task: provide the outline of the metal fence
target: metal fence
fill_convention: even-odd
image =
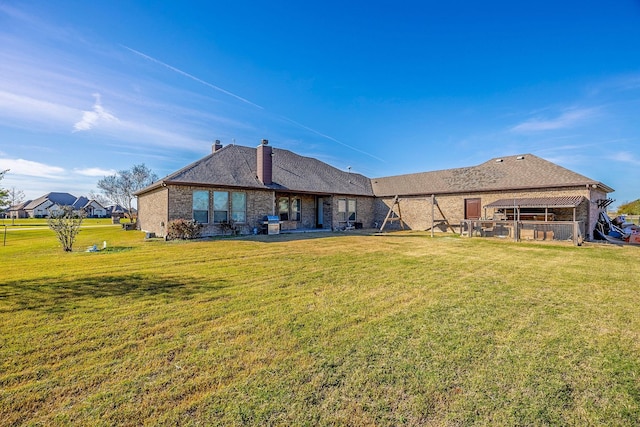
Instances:
[[[571,241],[576,245],[581,245],[583,241],[585,233],[584,221],[552,221],[548,222],[540,221],[506,221],[484,220],[465,220],[460,224],[461,234],[471,237],[493,237],[505,239],[511,239],[515,241],[524,240],[553,241]]]

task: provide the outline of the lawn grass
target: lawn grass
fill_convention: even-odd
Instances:
[[[523,243],[449,237],[430,238],[424,233],[395,233],[383,235],[340,233],[217,239],[189,242],[144,241],[143,234],[114,227],[86,228],[79,234],[74,253],[64,253],[48,229],[11,232],[6,247],[0,247],[0,420],[7,425],[603,425],[638,425],[640,412],[640,248],[593,245],[578,247],[561,244]],[[86,247],[107,241],[107,251],[84,253]]]

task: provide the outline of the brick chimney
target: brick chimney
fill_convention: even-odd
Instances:
[[[268,185],[272,184],[272,147],[268,145],[268,140],[263,139],[261,143],[257,148],[257,177],[264,185]]]
[[[212,153],[214,153],[220,150],[223,146],[220,140],[215,140],[215,142],[212,146]]]

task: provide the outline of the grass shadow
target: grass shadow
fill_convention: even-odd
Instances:
[[[188,277],[170,277],[130,274],[128,275],[115,275],[65,280],[58,278],[46,278],[40,279],[36,282],[14,281],[0,284],[0,312],[23,310],[36,310],[57,313],[85,306],[89,307],[97,299],[122,297],[140,299],[146,298],[189,299],[198,293],[214,291],[226,287],[226,280],[218,279],[213,282],[209,282]]]

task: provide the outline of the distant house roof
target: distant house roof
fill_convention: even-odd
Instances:
[[[10,206],[8,210],[11,211],[17,211],[24,210],[26,205],[27,206],[30,202],[31,204],[31,200],[28,200],[12,206]]]
[[[77,199],[76,197],[68,193],[56,192],[52,192],[44,195],[32,201],[24,207],[25,210],[32,210],[43,204],[44,202],[49,201],[56,204],[60,206],[72,206]]]
[[[162,179],[137,193],[141,194],[165,184],[218,186],[275,190],[321,194],[336,194],[374,196],[369,178],[359,174],[342,171],[316,159],[299,155],[287,150],[274,148],[273,153],[272,184],[266,186],[257,177],[257,148],[234,145],[228,145],[215,152]]]
[[[375,195],[381,197],[399,195],[416,195],[523,189],[562,187],[587,185],[600,187],[606,192],[613,192],[610,187],[548,161],[531,154],[495,158],[477,166],[371,179]]]
[[[566,196],[564,197],[551,197],[537,198],[501,199],[486,205],[485,208],[489,208],[500,209],[517,207],[518,208],[575,208],[584,200],[584,196]]]
[[[118,214],[123,214],[128,212],[128,209],[118,204],[114,204],[116,205],[109,205],[105,207],[106,213],[107,211],[107,215]],[[132,212],[135,213],[137,209],[133,208],[132,207]]]
[[[90,201],[90,200],[84,196],[80,196],[73,202],[71,206],[75,209],[81,209],[88,205]]]

